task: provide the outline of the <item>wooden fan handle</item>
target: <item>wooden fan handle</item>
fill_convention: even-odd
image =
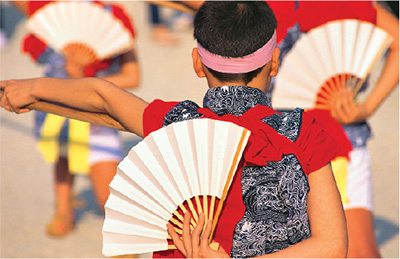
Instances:
[[[61,105],[56,103],[49,102],[43,101],[38,101],[27,106],[26,108],[33,110],[50,113],[61,116],[65,117],[95,124],[101,126],[112,128],[123,131],[128,131],[122,124],[107,114],[101,113],[88,112]],[[4,92],[0,90],[0,100]]]
[[[210,244],[211,243],[216,226],[218,220],[221,213],[222,207],[223,204],[227,195],[229,187],[229,183],[231,183],[233,177],[236,169],[235,164],[237,165],[239,160],[242,159],[239,157],[240,151],[242,148],[247,142],[245,144],[245,139],[248,132],[248,130],[244,129],[246,130],[243,130],[241,138],[232,162],[227,179],[227,180],[224,187],[221,198],[218,204],[217,211],[214,217],[213,216],[212,229],[209,239]]]
[[[122,124],[107,114],[90,112],[83,111],[72,108],[71,107],[63,106],[53,103],[40,101],[27,106],[27,108],[35,110],[44,112],[51,113],[65,117],[82,121],[87,122],[101,126],[107,127],[123,131],[128,131]]]
[[[23,14],[23,15],[28,16],[28,1],[9,1],[9,3],[10,3]]]
[[[178,2],[180,1],[174,2],[176,1],[148,1],[151,3],[157,5],[163,6],[177,10],[183,12],[191,14],[195,14],[196,10],[193,9],[181,3]]]
[[[216,242],[213,242],[209,244],[210,248],[216,251],[218,251],[218,250],[220,246],[220,244]],[[178,248],[174,245],[168,245],[168,250],[174,250]]]

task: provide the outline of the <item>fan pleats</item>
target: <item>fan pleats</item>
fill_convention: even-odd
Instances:
[[[232,123],[208,119],[197,119],[172,124],[152,133],[134,147],[119,165],[116,175],[110,185],[110,195],[105,207],[106,211],[106,217],[103,229],[103,253],[108,256],[141,253],[168,249],[172,243],[168,241],[167,222],[172,223],[178,234],[181,234],[183,216],[187,211],[192,214],[191,228],[196,227],[199,213],[204,213],[207,219],[213,220],[215,226],[225,198],[250,133],[249,131]],[[149,245],[154,239],[154,246]]]
[[[291,50],[284,59],[280,68],[272,95],[272,104],[275,109],[293,109],[297,107],[306,109],[315,107],[318,101],[317,97],[323,87],[334,95],[342,87],[350,88],[354,94],[358,91],[370,73],[375,63],[383,56],[389,45],[392,39],[388,33],[372,24],[367,22],[350,19],[330,22],[311,30],[297,41]]]
[[[133,39],[130,33],[120,20],[115,18],[111,13],[99,5],[91,2],[75,1],[64,1],[60,2],[54,2],[47,4],[30,17],[28,21],[28,27],[30,31],[57,51],[62,53],[64,48],[72,43],[81,44],[90,48],[100,60],[105,59],[124,52],[130,49],[133,43]]]

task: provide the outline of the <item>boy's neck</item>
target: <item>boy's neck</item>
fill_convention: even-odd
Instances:
[[[249,86],[244,82],[240,81],[230,82],[223,82],[216,80],[216,82],[209,82],[213,80],[208,80],[208,84],[209,88],[215,88],[225,86]]]
[[[209,73],[208,72],[206,76],[209,88],[214,88],[224,86],[244,86],[256,88],[264,92],[265,93],[267,93],[270,83],[271,78],[269,75],[270,68],[269,70],[268,67],[263,69],[264,70],[260,72],[260,74],[255,77],[251,82],[247,83],[243,81],[236,81],[226,82],[220,81],[214,77]]]

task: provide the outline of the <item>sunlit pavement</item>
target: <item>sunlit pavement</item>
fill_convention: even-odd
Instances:
[[[64,239],[54,239],[45,235],[45,225],[52,217],[53,199],[52,167],[44,162],[37,150],[36,141],[32,134],[33,122],[32,113],[17,115],[2,111],[0,112],[1,178],[1,236],[0,257],[46,257],[50,258],[63,257],[101,257],[102,242],[101,231],[103,216],[96,207],[88,178],[84,176],[78,177],[75,186],[75,191],[79,200],[86,200],[87,206],[76,213],[77,223],[75,230]],[[197,78],[192,70],[191,51],[195,44],[190,30],[177,31],[176,34],[180,41],[178,45],[171,47],[162,47],[153,42],[150,38],[146,4],[138,2],[125,4],[134,20],[137,36],[137,46],[142,75],[141,87],[133,92],[148,101],[158,98],[169,100],[193,99],[201,105],[202,95],[207,89],[205,80]],[[398,216],[399,212],[399,155],[398,151],[399,145],[399,94],[397,89],[370,120],[374,133],[374,139],[369,143],[372,159],[373,182],[375,194],[374,198],[376,218],[375,222],[378,241],[383,256],[387,258],[399,258]],[[20,53],[20,42],[26,32],[24,19],[18,26],[7,47],[0,52],[0,80],[22,78],[37,77],[42,75],[42,68],[32,63],[29,57]],[[126,151],[141,139],[132,134],[121,133]]]

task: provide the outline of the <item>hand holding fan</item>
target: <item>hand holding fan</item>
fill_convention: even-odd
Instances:
[[[383,56],[391,41],[391,37],[383,30],[370,23],[351,19],[330,22],[311,30],[299,39],[284,59],[281,66],[272,95],[272,104],[275,109],[314,108],[329,109],[329,101],[341,88],[346,87],[351,89],[355,96],[371,71],[374,64]]]
[[[119,19],[106,9],[99,3],[80,1],[57,1],[46,4],[29,17],[28,26],[30,32],[59,52],[66,54],[72,53],[80,59],[76,61],[85,65],[92,63],[97,60],[103,60],[124,52],[132,48],[133,44],[133,33],[125,26],[123,21]]]
[[[206,119],[197,119],[172,124],[152,133],[130,151],[127,157],[119,164],[117,173],[110,185],[110,195],[105,206],[106,215],[103,228],[103,254],[107,256],[142,253],[165,250],[172,248],[168,243],[167,222],[171,222],[175,227],[176,233],[181,234],[183,214],[189,211],[193,216],[192,227],[196,225],[198,213],[204,213],[205,217],[213,220],[213,230],[215,227],[225,198],[249,136],[249,131],[232,123]]]

